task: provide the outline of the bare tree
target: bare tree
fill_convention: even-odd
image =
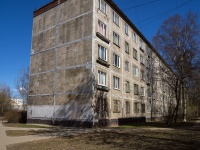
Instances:
[[[176,103],[174,109],[173,107],[172,112],[167,121],[168,125],[173,119],[176,123],[178,116],[178,112],[179,114],[181,103],[184,108],[182,109],[186,109],[184,104],[186,104],[185,97],[185,92],[184,92],[187,87],[187,82],[190,81],[192,73],[198,67],[199,63],[199,36],[200,30],[199,25],[197,21],[198,16],[194,13],[188,12],[184,17],[177,15],[171,17],[164,22],[153,39],[154,46],[165,60],[169,66],[170,69],[163,68],[163,70],[167,75],[167,77],[163,79],[171,88],[174,91]]]
[[[20,70],[18,75],[15,81],[15,86],[18,91],[20,94],[20,95],[23,99],[23,109],[25,109],[25,106],[27,102],[28,94],[29,78],[29,69],[28,67]]]
[[[0,115],[1,115],[5,114],[3,113],[11,109],[11,94],[10,89],[6,84],[2,83],[0,83]]]

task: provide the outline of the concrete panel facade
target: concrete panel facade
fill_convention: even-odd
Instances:
[[[76,125],[86,125],[93,126],[96,124],[118,125],[118,118],[145,118],[149,118],[152,110],[148,92],[150,87],[146,75],[150,72],[146,62],[149,57],[155,58],[156,62],[154,67],[158,69],[163,61],[151,45],[141,33],[111,0],[54,0],[54,1],[38,10],[34,14],[30,72],[30,74],[28,118],[29,122],[42,122],[56,124],[60,121],[69,126]],[[159,96],[154,96],[154,102],[157,110],[154,113],[154,117],[161,117],[163,111],[164,101],[161,97],[166,96],[166,103],[168,93],[164,94],[160,86],[156,86],[155,88]],[[118,65],[114,64],[115,55],[119,56]],[[118,17],[117,22],[113,21],[113,14]],[[134,67],[137,67],[137,75],[134,74]],[[161,80],[154,83],[162,85]],[[118,44],[114,36],[118,35]],[[136,86],[140,92],[135,93]],[[105,53],[100,53],[100,49],[103,49]],[[105,58],[101,58],[101,54],[105,55]],[[120,82],[116,85],[116,78]],[[150,56],[152,53],[155,57]],[[127,29],[125,33],[125,25]],[[157,77],[161,79],[159,74]]]

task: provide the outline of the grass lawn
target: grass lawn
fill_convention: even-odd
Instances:
[[[200,131],[189,130],[176,128],[175,129],[169,128],[164,129],[162,128],[121,128],[122,129],[116,128],[110,128],[110,130],[106,130],[96,131],[92,133],[70,136],[66,136],[58,138],[44,140],[24,143],[12,145],[7,146],[7,150],[128,150],[135,149],[142,150],[146,149],[167,150],[175,150],[179,149],[184,150],[192,149],[194,150],[198,150],[200,146]]]

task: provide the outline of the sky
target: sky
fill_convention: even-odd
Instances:
[[[39,8],[52,1],[53,0],[2,0],[0,6],[0,45],[1,43],[0,52],[0,83],[4,83],[8,85],[15,96],[15,87],[14,83],[20,69],[28,67],[30,62],[30,52],[31,48],[32,32],[33,12]],[[200,0],[113,0],[118,6],[128,17],[136,26],[149,41],[151,42],[152,37],[155,35],[158,29],[162,24],[164,20],[176,14],[184,15],[189,11],[196,13],[200,16]],[[199,23],[200,23],[200,18],[198,19]]]

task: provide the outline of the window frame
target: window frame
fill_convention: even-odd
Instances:
[[[125,34],[128,35],[128,33],[129,27],[127,23],[125,23],[124,26]]]
[[[125,83],[125,91],[126,93],[130,93],[130,83],[131,82],[127,81]]]
[[[120,56],[114,53],[113,54],[113,65],[116,67],[120,68]]]
[[[145,71],[143,70],[139,71],[141,72],[140,75],[141,80],[145,81]]]
[[[100,20],[98,20],[98,32],[105,37],[107,36],[107,25]],[[101,28],[102,26],[102,30]],[[104,32],[105,30],[105,34]]]
[[[145,61],[144,63],[145,59],[143,55],[140,55],[140,63],[144,65],[145,65]]]
[[[140,93],[141,91],[140,95],[142,96],[145,96],[145,87],[141,86],[141,90]]]
[[[100,59],[107,62],[107,49],[103,46],[99,44],[98,45],[98,59]],[[100,48],[103,48],[104,52],[103,53],[105,56],[104,55],[105,59],[100,56],[100,50],[103,50]],[[102,54],[102,53],[101,52],[101,54]]]
[[[107,87],[107,73],[106,73],[102,71],[98,70],[98,85],[99,85]],[[105,84],[104,83],[100,83],[100,81],[103,79],[100,79],[102,75],[105,75],[105,82],[104,80]]]
[[[137,60],[138,60],[138,52],[134,47],[133,49],[133,58]]]
[[[107,5],[105,1],[103,0],[98,0],[98,6],[99,10],[101,10],[105,15],[107,12]],[[104,7],[102,7],[102,4],[104,4]]]
[[[139,104],[140,103],[136,102],[134,104],[134,113],[139,113]]]
[[[125,71],[129,72],[129,62],[127,61],[125,61]]]
[[[120,100],[113,100],[113,113],[120,113],[121,111],[121,104]]]
[[[141,113],[145,113],[146,111],[145,104],[141,104]]]
[[[138,77],[139,73],[139,70],[137,66],[133,66],[133,75],[137,77]]]
[[[126,114],[129,114],[130,112],[130,101],[126,101],[125,103],[126,109]]]
[[[129,43],[125,41],[125,51],[128,55],[129,53]]]
[[[139,86],[136,84],[134,84],[134,95],[139,95]]]
[[[137,38],[138,38],[136,33],[134,31],[132,34],[133,38],[132,36],[134,42],[137,43]]]
[[[117,33],[113,31],[113,43],[118,46],[120,46],[120,37],[118,33],[117,35]]]
[[[113,88],[117,90],[120,90],[120,78],[115,76],[113,76]]]
[[[120,18],[118,14],[117,14],[114,10],[112,14],[113,16],[113,21],[118,27],[119,25],[119,20]]]

